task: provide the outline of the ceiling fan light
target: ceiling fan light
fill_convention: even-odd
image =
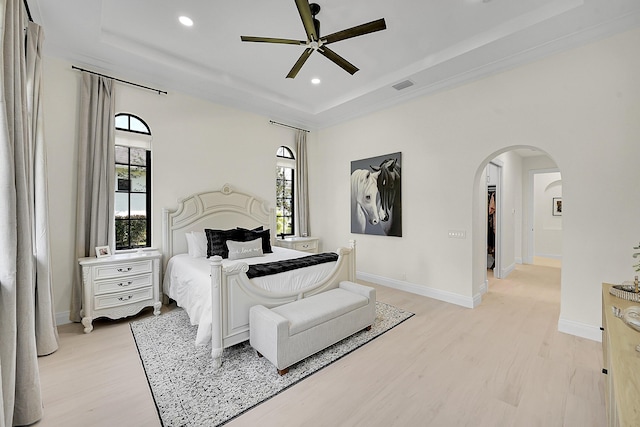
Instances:
[[[315,85],[319,85],[321,82],[322,81],[318,78],[312,78],[311,81],[311,83]]]
[[[306,41],[263,37],[241,36],[241,40],[247,42],[258,42],[288,44],[303,45],[307,47],[290,71],[286,78],[294,78],[300,70],[311,53],[317,51],[331,61],[353,76],[358,70],[358,68],[324,45],[379,31],[386,29],[386,22],[383,18],[336,32],[324,37],[320,37],[320,22],[315,18],[321,7],[315,3],[308,4],[308,0],[295,0],[296,5],[306,33]]]
[[[186,16],[181,16],[177,19],[179,19],[179,22],[185,26],[190,27],[194,24],[192,19]]]

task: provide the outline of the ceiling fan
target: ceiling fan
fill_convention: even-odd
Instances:
[[[307,35],[307,41],[289,39],[246,36],[241,36],[241,40],[245,42],[259,42],[285,44],[302,45],[307,47],[286,77],[294,79],[310,55],[315,51],[317,51],[352,75],[359,70],[359,69],[342,57],[326,46],[331,43],[386,29],[386,24],[384,19],[377,20],[330,34],[331,35],[320,37],[320,22],[316,19],[316,15],[320,12],[320,6],[315,3],[308,4],[308,0],[295,0],[296,5]]]

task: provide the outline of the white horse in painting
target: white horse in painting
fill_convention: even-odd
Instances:
[[[382,210],[381,211],[380,197],[377,184],[377,179],[380,172],[372,172],[368,170],[360,169],[356,169],[351,176],[352,223],[352,232],[360,233],[364,233],[367,221],[373,225],[377,225],[380,221]]]

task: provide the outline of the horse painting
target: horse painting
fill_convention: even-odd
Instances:
[[[380,200],[382,228],[385,235],[402,237],[401,216],[401,168],[398,164],[397,158],[383,160],[379,167],[370,166],[373,171],[379,174],[377,178],[377,186],[380,196]]]
[[[381,215],[382,212],[378,187],[378,177],[381,172],[374,172],[364,169],[356,169],[351,175],[352,225],[351,223],[352,232],[357,233],[364,233],[366,228],[367,222],[372,225],[376,225],[380,223]]]

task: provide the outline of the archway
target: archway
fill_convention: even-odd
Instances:
[[[533,246],[530,241],[532,237],[534,196],[532,181],[533,172],[550,171],[560,171],[555,160],[547,153],[533,146],[508,146],[489,154],[479,165],[474,176],[473,189],[473,202],[472,235],[473,295],[482,295],[488,291],[487,261],[487,178],[484,171],[490,163],[500,163],[503,167],[501,182],[502,189],[500,218],[502,230],[500,240],[495,244],[501,246],[500,270],[495,277],[505,277],[515,268],[516,264],[529,263],[533,258]],[[548,200],[548,216],[552,215],[552,199]],[[560,227],[558,233],[562,232]]]

